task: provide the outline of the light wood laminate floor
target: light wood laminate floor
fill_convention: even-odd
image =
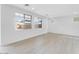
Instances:
[[[7,46],[8,48],[7,49],[7,53],[16,54],[70,54],[79,53],[79,37],[76,37],[74,36],[75,37],[71,36],[63,35],[51,33],[47,33],[47,34],[42,35],[32,38],[21,41]]]

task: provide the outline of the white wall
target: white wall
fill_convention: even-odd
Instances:
[[[49,27],[48,31],[54,33],[64,34],[76,36],[79,36],[79,22],[75,22],[73,21],[73,17],[71,16],[67,16],[69,17],[61,17],[53,19],[52,18],[53,22],[49,21]]]
[[[0,6],[0,46],[1,44],[1,4]]]
[[[27,14],[31,14],[30,12],[26,12],[26,11],[12,6],[8,5],[2,5],[2,15],[1,20],[2,18],[1,24],[2,38],[1,37],[2,42],[2,46],[3,45],[11,43],[22,40],[32,37],[43,34],[47,32],[47,27],[45,27],[47,24],[47,22],[46,19],[43,20],[46,21],[46,22],[43,22],[43,25],[46,25],[42,27],[44,28],[40,29],[33,29],[25,30],[21,30],[19,31],[15,29],[15,12],[26,13]],[[32,14],[33,16],[37,16],[33,14]]]

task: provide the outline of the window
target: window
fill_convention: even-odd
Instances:
[[[19,29],[31,29],[32,27],[31,23],[32,17],[33,16],[29,15],[19,13],[15,13],[16,19],[16,28]]]
[[[75,16],[77,17],[74,17],[74,22],[79,22],[79,16]]]
[[[42,28],[42,18],[38,17],[34,17],[34,27],[37,28]]]

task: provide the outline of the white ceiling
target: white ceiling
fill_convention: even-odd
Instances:
[[[41,14],[39,15],[49,16],[50,18],[55,17],[65,16],[69,15],[78,14],[79,16],[79,4],[31,4],[28,6],[24,6],[24,4],[16,4],[13,6],[19,6],[17,7],[23,8],[36,13]],[[33,9],[35,10],[32,10]]]

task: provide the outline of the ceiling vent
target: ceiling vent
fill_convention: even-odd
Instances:
[[[29,6],[29,4],[25,4],[24,6]]]

